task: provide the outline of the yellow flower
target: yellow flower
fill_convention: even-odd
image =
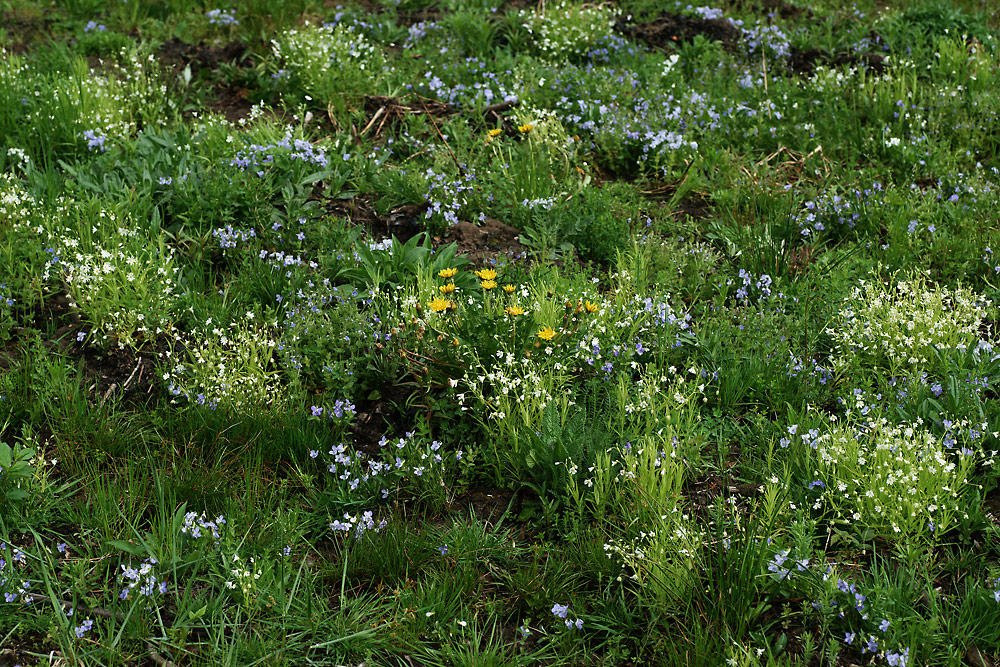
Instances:
[[[513,285],[507,284],[503,286],[503,290],[507,293],[509,294],[514,292],[515,291],[515,287]]]
[[[490,269],[483,269],[475,271],[475,275],[482,280],[494,280],[497,276],[497,271]]]
[[[499,128],[495,128],[488,131],[488,135],[490,138],[494,138],[502,134],[503,130]]]
[[[588,300],[585,303],[585,310],[589,313],[594,313],[599,309],[598,305],[594,304]]]
[[[448,294],[452,292],[456,289],[456,285],[452,282],[453,283],[448,283],[439,287],[440,292],[444,294]]]
[[[485,290],[489,290],[493,289],[497,287],[496,281],[492,280],[485,280],[481,282],[481,287]]]
[[[451,301],[440,297],[436,297],[428,303],[428,307],[434,312],[441,312],[447,309],[451,306]]]
[[[518,131],[522,133],[526,133],[530,132],[533,128],[533,124],[529,123],[526,124],[518,126]]]
[[[439,271],[438,275],[442,278],[448,279],[454,277],[457,273],[458,268],[449,268]]]
[[[556,333],[552,328],[547,326],[541,329],[537,334],[538,338],[542,339],[546,341],[551,341],[555,337]]]
[[[524,309],[516,305],[506,307],[505,311],[507,315],[514,317],[522,314],[526,311]]]

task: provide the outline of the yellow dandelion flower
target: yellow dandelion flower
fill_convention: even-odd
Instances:
[[[475,275],[484,281],[489,280],[494,280],[497,276],[497,272],[492,269],[483,269],[475,271]]]
[[[481,282],[481,287],[485,290],[489,290],[493,289],[497,287],[496,281],[492,280],[485,280]]]
[[[448,294],[455,291],[456,287],[455,283],[451,282],[441,286],[438,288],[442,294]]]
[[[524,309],[516,305],[505,308],[505,313],[509,316],[515,317],[524,313],[525,311]]]
[[[503,290],[507,293],[509,294],[514,292],[515,291],[515,287],[513,285],[507,284],[503,286]]]
[[[449,308],[451,304],[450,300],[439,297],[436,297],[428,303],[428,307],[434,312],[441,312]]]
[[[599,309],[598,305],[594,304],[588,300],[585,303],[585,310],[589,313],[594,313]]]
[[[438,275],[442,278],[448,279],[454,277],[457,273],[458,269],[453,267],[439,271]]]
[[[522,134],[530,132],[533,128],[533,124],[529,123],[526,124],[518,126],[518,131],[522,133]]]
[[[488,135],[490,138],[494,138],[502,134],[503,130],[499,128],[495,128],[488,131]]]
[[[555,337],[556,333],[552,328],[547,326],[541,329],[537,334],[538,338],[547,341],[551,341]]]

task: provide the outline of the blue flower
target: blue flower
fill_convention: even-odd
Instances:
[[[81,625],[74,628],[76,636],[81,639],[84,635],[84,634],[91,630],[94,624],[92,620],[89,619],[84,621]]]

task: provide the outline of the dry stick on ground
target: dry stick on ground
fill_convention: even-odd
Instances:
[[[490,105],[482,108],[478,112],[485,116],[491,113],[497,113],[515,108],[520,105],[518,100],[509,100]]]
[[[375,113],[366,125],[360,132],[360,136],[364,136],[372,126],[385,112],[387,107],[382,105]],[[378,134],[376,131],[376,135]]]
[[[448,152],[459,171],[459,172],[464,174],[464,170],[458,160],[456,156],[442,134],[437,123],[433,116],[427,108],[424,97],[418,96],[418,100],[423,108],[425,114],[430,120],[437,134],[445,146]]]

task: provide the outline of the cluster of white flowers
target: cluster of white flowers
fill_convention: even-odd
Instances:
[[[43,277],[47,280],[53,272],[61,278],[71,299],[104,335],[116,338],[120,347],[152,338],[173,328],[179,304],[175,281],[179,268],[174,265],[175,251],[163,242],[150,244],[129,221],[120,219],[112,212],[102,209],[89,222],[91,227],[87,230],[84,222],[57,229],[48,234],[50,261],[46,266]],[[72,220],[73,214],[64,203],[55,218]]]
[[[992,303],[964,288],[931,287],[921,277],[911,281],[900,281],[892,288],[879,283],[865,281],[851,292],[840,312],[840,325],[827,330],[839,347],[838,362],[843,366],[855,358],[888,365],[893,371],[923,369],[934,362],[934,348],[944,351],[963,351],[978,345],[980,326],[992,307]]]
[[[600,45],[613,35],[613,27],[618,15],[618,11],[606,4],[593,4],[575,5],[563,0],[556,5],[546,6],[544,10],[523,9],[517,14],[522,25],[535,39],[535,45],[543,57],[557,61],[561,61],[570,56],[581,56],[586,54],[590,49]]]
[[[242,594],[245,601],[250,602],[254,599],[254,590],[256,587],[256,582],[262,577],[262,571],[259,566],[255,566],[255,560],[252,556],[247,563],[243,562],[238,553],[234,553],[232,557],[232,568],[230,569],[231,579],[227,579],[224,583],[225,587],[231,590],[239,589]]]
[[[638,536],[630,540],[613,540],[603,545],[607,557],[621,563],[625,571],[631,572],[631,578],[643,585],[646,592],[657,602],[662,605],[684,597],[678,594],[696,583],[696,559],[706,536],[689,516],[678,507],[661,516],[651,531],[640,531]]]
[[[921,535],[932,536],[947,530],[958,516],[963,514],[961,496],[976,462],[980,457],[970,449],[956,450],[949,448],[945,440],[929,431],[920,420],[912,424],[895,425],[880,417],[861,427],[834,426],[821,432],[817,429],[799,431],[794,426],[789,429],[796,447],[813,450],[816,480],[809,487],[820,490],[817,506],[827,505],[843,518],[869,526],[884,536],[916,537]]]
[[[826,93],[832,91],[857,88],[861,79],[872,84],[882,80],[889,82],[893,79],[888,69],[881,75],[866,68],[854,66],[846,69],[839,66],[832,66],[818,65],[809,77],[807,85],[818,93]]]
[[[190,401],[213,408],[222,403],[237,410],[252,409],[264,406],[273,408],[279,403],[283,394],[280,372],[273,357],[274,349],[277,344],[271,333],[277,325],[274,321],[267,326],[255,324],[252,314],[239,322],[231,322],[227,325],[216,325],[210,318],[196,334],[198,343],[188,345],[188,359],[177,359],[162,378],[169,383],[168,390],[176,396],[184,396]]]
[[[24,189],[19,179],[8,173],[0,174],[0,219],[4,219],[4,225],[12,225],[12,231],[20,231],[34,220],[34,215],[37,210],[35,200]],[[40,227],[35,230],[39,235],[44,229]]]
[[[464,382],[472,393],[478,397],[494,419],[501,421],[508,417],[507,410],[516,405],[524,406],[527,402],[541,411],[552,400],[553,380],[533,358],[516,355],[500,350],[495,364],[491,363],[487,366],[479,366],[480,374],[467,373],[464,378]],[[464,404],[464,395],[459,401]],[[490,395],[496,399],[490,401]]]
[[[158,78],[155,56],[144,57],[126,47],[118,55],[117,62],[108,62],[100,69],[87,69],[85,62],[63,75],[53,77],[17,55],[0,59],[0,88],[10,92],[12,99],[20,98],[27,111],[20,122],[32,127],[66,129],[67,118],[79,137],[86,131],[96,131],[110,137],[125,137],[134,134],[140,124],[147,126],[165,123],[167,116],[162,111],[167,104],[165,83]]]
[[[361,33],[351,26],[340,24],[335,26],[308,26],[284,31],[272,42],[275,55],[282,60],[285,68],[289,74],[298,78],[306,92],[316,95],[330,94],[339,82],[359,77],[366,78],[372,76],[380,70],[382,57],[378,48]]]

